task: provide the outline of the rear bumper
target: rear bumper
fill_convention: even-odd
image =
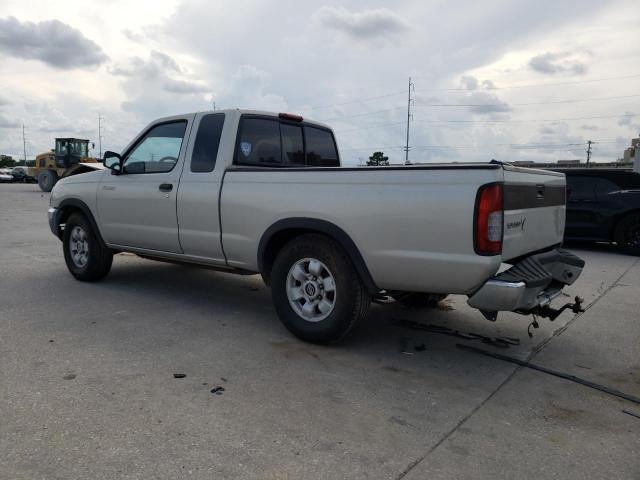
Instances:
[[[584,266],[584,261],[575,255],[565,250],[556,249],[551,251],[529,256],[520,261],[507,270],[490,279],[467,300],[469,305],[485,312],[510,311],[515,311],[519,313],[529,313],[540,307],[545,307],[555,298],[560,295],[564,286],[572,284],[580,275]]]

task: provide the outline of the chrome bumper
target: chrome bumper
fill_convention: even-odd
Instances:
[[[579,276],[584,266],[584,261],[567,251],[560,249],[533,255],[522,260],[504,272],[490,279],[471,295],[468,301],[469,305],[484,312],[511,311],[522,313],[530,312],[539,307],[545,307],[555,298],[560,295],[564,286],[572,284]]]

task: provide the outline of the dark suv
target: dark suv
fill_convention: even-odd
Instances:
[[[625,251],[640,256],[640,174],[622,170],[578,169],[556,169],[566,175],[567,187],[567,209],[565,238],[582,240],[614,242]]]

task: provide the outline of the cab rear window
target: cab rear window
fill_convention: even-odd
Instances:
[[[241,118],[236,148],[235,163],[241,165],[273,167],[327,166],[325,167],[339,166],[339,159],[333,135],[329,130],[296,123],[282,122],[275,118],[253,117]]]

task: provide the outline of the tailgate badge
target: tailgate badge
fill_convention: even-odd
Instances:
[[[507,230],[510,230],[520,228],[521,231],[524,231],[525,221],[526,223],[526,217],[522,217],[522,218],[516,221],[507,222]]]

